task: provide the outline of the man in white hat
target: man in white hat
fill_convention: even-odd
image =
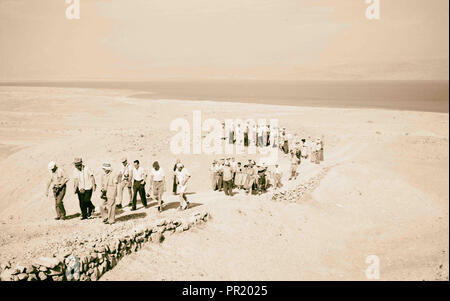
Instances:
[[[321,142],[320,138],[317,138],[315,143],[314,146],[315,157],[314,160],[316,164],[320,164],[320,153],[322,146],[321,147]]]
[[[56,217],[54,218],[57,220],[64,220],[66,216],[65,207],[64,209],[63,199],[65,195],[66,189],[66,183],[69,181],[61,167],[58,167],[54,161],[52,161],[48,164],[48,168],[51,174],[47,184],[45,194],[48,198],[48,192],[50,187],[52,187],[53,193],[55,200]]]
[[[285,154],[289,154],[289,140],[287,132],[286,134],[286,129],[283,127],[281,134],[281,141],[282,149]]]
[[[258,174],[258,170],[256,166],[256,162],[252,160],[249,160],[249,166],[247,178],[247,183],[246,185],[247,189],[247,193],[250,195],[252,195],[255,190],[256,187],[257,189]]]
[[[214,160],[212,164],[209,169],[211,181],[212,188],[214,191],[218,189],[218,177],[219,179],[218,172],[218,165],[217,160]]]
[[[123,192],[125,188],[126,187],[128,191],[129,199],[128,206],[131,206],[132,201],[133,197],[132,190],[132,184],[131,177],[133,166],[129,164],[127,159],[128,158],[124,157],[120,160],[122,164],[120,172],[118,174],[118,197],[117,208],[121,208],[124,206],[123,197]]]
[[[217,181],[217,189],[219,192],[223,190],[224,185],[223,178],[223,168],[225,165],[225,159],[223,158],[222,157],[216,167],[217,169],[218,180]]]
[[[188,208],[189,203],[187,200],[186,194],[187,183],[191,176],[186,168],[180,163],[178,163],[177,166],[176,176],[177,180],[177,191],[179,195],[180,201],[180,205],[179,209],[184,210]]]
[[[298,175],[297,171],[298,169],[299,160],[296,155],[292,150],[291,153],[291,162],[290,175],[289,180],[296,179]]]
[[[275,164],[274,168],[272,172],[272,176],[274,184],[273,185],[274,189],[277,190],[281,187],[282,187],[281,180],[282,176],[282,172],[278,164]]]
[[[319,155],[319,159],[320,161],[324,161],[324,147],[323,140],[320,138],[318,138],[318,142],[320,145]]]
[[[233,170],[231,167],[230,161],[228,161],[225,164],[224,168],[223,166],[223,181],[224,191],[225,195],[229,196],[233,196],[232,188],[233,180]]]
[[[111,164],[105,162],[102,166],[104,173],[101,179],[101,197],[103,200],[101,207],[101,213],[104,224],[113,224],[115,221],[115,202],[117,191],[118,177],[113,175]]]
[[[95,208],[91,201],[92,194],[96,189],[96,185],[93,171],[88,167],[83,164],[82,158],[75,158],[73,163],[75,167],[73,175],[74,183],[74,191],[78,196],[81,213],[81,219],[84,220],[90,217],[93,212],[94,212]]]

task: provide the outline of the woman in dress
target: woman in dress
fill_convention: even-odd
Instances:
[[[173,179],[173,194],[176,195],[177,193],[177,181],[175,171],[176,173],[177,168],[177,164],[181,163],[181,160],[179,159],[177,159],[173,169],[174,174]]]
[[[243,185],[243,169],[241,163],[242,162],[238,162],[236,167],[235,174],[234,184],[238,189],[242,189]]]

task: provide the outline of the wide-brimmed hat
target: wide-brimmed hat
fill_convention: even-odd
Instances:
[[[107,170],[111,170],[112,169],[111,164],[107,163],[105,163],[102,165],[102,169]]]
[[[124,163],[122,162],[127,162],[127,157],[122,157],[121,162]]]
[[[76,157],[78,158],[74,158],[73,164],[76,165],[82,164],[82,158]]]
[[[55,168],[56,164],[54,161],[52,161],[48,163],[48,168],[49,170],[53,170]]]

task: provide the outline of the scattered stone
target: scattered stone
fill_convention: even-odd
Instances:
[[[39,280],[43,281],[47,280],[47,277],[45,273],[41,272],[39,272],[38,276]]]
[[[62,274],[62,271],[60,270],[52,270],[46,275],[51,276],[57,276]]]
[[[39,271],[44,272],[48,271],[47,270],[47,268],[43,266],[39,266]]]
[[[86,274],[82,274],[80,277],[80,281],[90,281],[90,279]]]
[[[44,267],[51,269],[55,268],[56,266],[60,264],[60,262],[55,258],[41,257],[36,261],[36,265],[37,264]]]
[[[162,233],[158,232],[154,233],[153,232],[150,236],[150,238],[152,242],[159,243],[163,241],[163,237]]]
[[[94,281],[98,280],[99,276],[99,272],[97,268],[96,267],[91,275],[91,277],[90,277],[92,281]]]
[[[26,269],[24,266],[18,265],[17,267],[16,265],[16,270],[20,271],[18,272],[21,273],[25,273]]]
[[[191,226],[195,224],[196,222],[196,217],[195,216],[191,216],[189,219],[189,225]]]
[[[0,280],[3,281],[11,281],[13,276],[12,274],[12,270],[10,269],[5,269],[0,275]]]
[[[25,269],[25,273],[30,274],[36,272],[36,270],[35,266],[31,265],[27,266]]]
[[[52,280],[55,281],[63,281],[64,279],[64,278],[61,274],[61,276],[54,275],[56,276],[52,276]]]
[[[105,246],[99,246],[95,248],[95,252],[100,253],[104,253],[106,250]]]
[[[157,222],[157,226],[162,226],[166,225],[166,220],[164,219],[162,219]]]

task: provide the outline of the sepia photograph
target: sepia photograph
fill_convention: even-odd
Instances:
[[[173,286],[166,295],[210,298],[245,296],[278,296],[277,282],[358,282],[449,282],[449,0],[7,0],[0,0],[0,225],[0,282],[10,285],[17,282],[148,282],[156,291],[163,283]]]

